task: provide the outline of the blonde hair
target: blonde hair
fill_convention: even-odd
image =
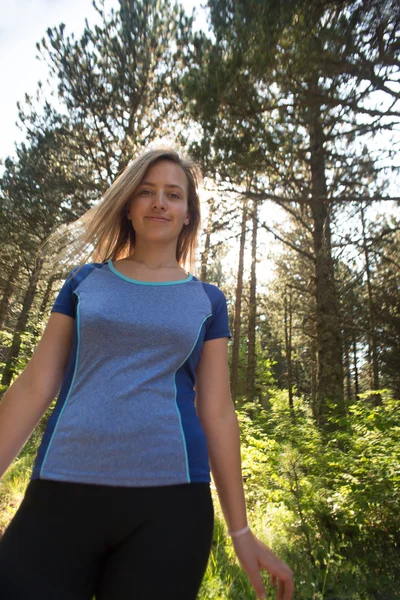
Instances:
[[[195,256],[197,245],[197,238],[201,220],[198,188],[202,182],[202,175],[199,165],[187,157],[181,156],[172,148],[163,146],[153,150],[148,150],[130,162],[103,195],[101,201],[72,223],[62,226],[45,241],[41,249],[46,255],[51,246],[62,247],[52,259],[52,271],[56,272],[62,263],[83,264],[88,261],[101,262],[125,258],[134,252],[136,234],[131,223],[126,216],[129,202],[148,169],[160,160],[169,160],[179,165],[185,173],[188,181],[188,209],[189,223],[183,227],[178,237],[176,252],[176,258],[181,267],[189,262],[189,270],[193,273],[195,266]]]

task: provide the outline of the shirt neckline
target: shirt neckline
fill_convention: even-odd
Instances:
[[[124,275],[119,271],[115,267],[111,259],[108,259],[107,263],[110,270],[113,274],[128,282],[141,285],[160,286],[179,284],[185,283],[190,281],[193,279],[193,275],[189,273],[187,278],[181,280],[177,280],[162,282],[152,282],[142,281],[130,278]]]

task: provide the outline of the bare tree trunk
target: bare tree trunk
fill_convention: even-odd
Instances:
[[[255,329],[256,325],[256,273],[257,251],[258,208],[256,200],[253,200],[252,221],[252,243],[251,262],[250,285],[249,311],[248,332],[247,365],[246,395],[248,399],[254,398],[255,394],[256,357],[256,333]]]
[[[294,408],[293,401],[293,381],[292,358],[292,291],[289,292],[289,301],[288,298],[287,288],[285,289],[284,304],[284,314],[285,336],[285,344],[287,368],[287,381],[289,397],[289,407],[292,412]]]
[[[318,367],[317,387],[318,407],[318,421],[321,426],[326,425],[328,414],[328,407],[327,400],[335,404],[335,415],[344,415],[343,371],[341,329],[339,316],[331,248],[331,238],[330,221],[326,182],[324,148],[324,134],[320,119],[320,107],[315,100],[318,96],[318,86],[314,81],[309,88],[310,95],[308,108],[310,143],[310,156],[312,191],[312,198],[310,202],[314,224],[315,282],[317,337]]]
[[[367,367],[368,375],[369,385],[371,388],[373,378],[372,365],[372,349],[370,341],[369,333],[368,331],[367,350]]]
[[[17,275],[20,266],[17,261],[13,266],[11,270],[5,286],[2,298],[0,302],[0,329],[4,325],[5,319],[13,291],[13,284]]]
[[[368,298],[369,322],[369,342],[372,365],[371,382],[371,390],[380,390],[379,377],[378,358],[376,332],[376,319],[372,288],[370,268],[370,262],[366,239],[366,233],[364,209],[361,204],[361,217],[363,240],[363,247],[365,259],[366,274]],[[373,399],[376,406],[382,404],[382,400],[380,394],[374,394]]]
[[[39,311],[40,318],[44,318],[43,317],[47,311],[50,297],[52,293],[52,291],[53,285],[57,278],[57,276],[54,276],[50,277],[47,283],[45,292],[43,296]]]
[[[21,312],[16,325],[16,330],[14,334],[12,343],[8,353],[2,379],[1,384],[9,387],[15,373],[16,363],[20,349],[21,341],[21,333],[25,330],[28,319],[29,311],[32,305],[34,298],[40,273],[42,268],[43,261],[39,259],[34,266],[30,277]]]
[[[347,414],[347,407],[351,401],[352,395],[351,382],[350,359],[349,346],[347,338],[344,341],[344,361],[345,387],[346,393],[345,398],[345,402],[346,412]]]
[[[315,420],[318,421],[318,412],[317,389],[317,384],[318,362],[318,358],[316,341],[313,339],[311,343],[312,366],[311,381],[311,395],[313,415]]]
[[[355,394],[356,398],[358,398],[359,392],[359,381],[358,366],[357,347],[357,343],[356,338],[354,332],[353,335],[353,354],[354,374]]]
[[[209,261],[210,247],[210,240],[211,236],[213,219],[214,215],[214,200],[212,197],[209,202],[209,211],[207,227],[206,226],[205,235],[206,235],[204,249],[201,256],[201,266],[200,281],[207,281],[207,273]]]
[[[56,275],[49,278],[46,287],[39,310],[38,318],[34,326],[34,339],[36,344],[42,332],[41,329],[41,322],[45,315],[48,309],[49,300],[51,295],[54,282],[59,278]]]
[[[298,362],[293,362],[292,360],[292,372],[294,372],[294,375],[292,376],[293,382],[294,383],[293,387],[296,387],[297,391],[301,389],[301,376],[299,364]]]
[[[238,388],[239,349],[240,345],[241,323],[241,305],[243,290],[243,279],[244,257],[247,217],[247,207],[248,201],[246,197],[243,200],[242,217],[240,243],[237,281],[234,317],[233,339],[232,348],[230,381],[231,395],[234,403],[236,403]]]

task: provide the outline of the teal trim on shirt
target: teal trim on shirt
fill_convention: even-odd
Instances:
[[[133,279],[128,277],[124,275],[115,268],[111,259],[108,259],[107,263],[111,271],[116,275],[122,279],[126,281],[131,283],[150,286],[154,286],[158,285],[162,286],[178,284],[185,283],[191,281],[193,277],[190,273],[186,279],[173,281],[161,282],[146,282]]]

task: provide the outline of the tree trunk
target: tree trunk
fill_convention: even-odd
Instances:
[[[209,261],[210,247],[210,240],[211,236],[213,219],[214,215],[214,200],[215,199],[211,198],[209,204],[209,210],[208,221],[207,226],[205,232],[205,242],[204,249],[201,256],[201,266],[200,281],[207,281],[207,273]]]
[[[293,381],[292,358],[292,291],[289,292],[289,302],[288,299],[287,287],[285,290],[284,303],[284,314],[285,336],[285,344],[287,367],[287,381],[289,397],[289,407],[292,412],[294,408],[293,401]]]
[[[326,425],[329,414],[328,401],[335,406],[334,412],[337,417],[345,414],[344,405],[341,327],[338,311],[331,246],[331,238],[330,221],[326,182],[324,148],[324,134],[320,119],[320,107],[315,100],[318,95],[318,87],[314,82],[309,89],[311,94],[308,109],[310,144],[310,154],[312,197],[310,203],[314,224],[313,235],[315,259],[315,285],[318,364],[317,385],[318,419],[320,426]]]
[[[34,266],[30,277],[21,312],[18,319],[12,343],[8,353],[2,379],[1,384],[8,387],[11,383],[16,369],[16,364],[20,349],[21,341],[21,333],[25,330],[28,319],[29,311],[33,302],[43,262],[41,259],[38,259]]]
[[[58,277],[57,276],[53,276],[49,278],[44,295],[43,296],[39,311],[40,318],[43,318],[47,311],[48,307],[49,300],[52,293],[52,289],[54,282]]]
[[[345,392],[346,390],[345,400],[346,414],[347,412],[347,408],[351,401],[352,396],[351,381],[350,357],[349,346],[347,336],[344,341],[344,363],[345,385]]]
[[[318,422],[318,412],[317,389],[317,383],[318,363],[318,359],[317,346],[314,338],[311,343],[311,351],[312,361],[311,370],[312,368],[311,375],[311,394],[312,408],[314,419]]]
[[[236,292],[234,318],[234,325],[232,349],[231,362],[231,371],[230,382],[231,394],[233,402],[236,403],[238,388],[239,351],[240,345],[241,323],[241,305],[243,290],[243,279],[244,257],[247,217],[247,206],[248,202],[246,196],[243,201],[241,229],[238,270]]]
[[[361,217],[363,240],[363,247],[365,259],[366,276],[368,299],[369,321],[369,339],[370,355],[372,363],[371,366],[371,380],[370,385],[372,390],[380,390],[379,377],[378,358],[376,332],[376,319],[372,288],[370,268],[369,252],[367,247],[364,209],[361,204]],[[382,404],[382,400],[380,394],[374,394],[373,399],[376,406]]]
[[[248,399],[254,398],[255,394],[256,357],[256,272],[257,250],[258,209],[256,200],[253,200],[252,221],[252,243],[251,262],[250,285],[249,311],[248,332],[247,363],[246,394]]]
[[[37,343],[42,333],[41,322],[47,313],[49,301],[51,295],[54,282],[58,279],[58,275],[56,275],[49,278],[46,287],[39,310],[38,317],[34,326],[34,339],[35,343]]]
[[[17,261],[13,266],[11,270],[5,286],[4,291],[2,298],[0,302],[0,328],[3,327],[7,313],[10,301],[13,291],[13,284],[17,275],[19,268],[19,264]]]
[[[355,394],[356,398],[358,398],[359,392],[359,383],[358,366],[357,347],[357,343],[356,338],[354,332],[353,335],[353,354],[354,374]]]

